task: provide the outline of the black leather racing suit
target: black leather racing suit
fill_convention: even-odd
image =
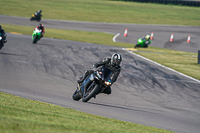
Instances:
[[[99,66],[104,66],[111,70],[112,71],[112,75],[111,80],[112,84],[116,81],[121,71],[121,67],[118,65],[114,65],[116,66],[111,65],[111,58],[105,58],[104,60],[94,64],[93,67],[96,68],[101,67]],[[94,72],[93,70],[88,70],[84,73],[86,74],[82,77],[81,82],[83,82],[88,75]],[[103,93],[110,94],[111,94],[111,88],[109,87],[105,89]]]
[[[38,19],[42,17],[41,12],[43,11],[39,10],[34,13],[36,18]]]

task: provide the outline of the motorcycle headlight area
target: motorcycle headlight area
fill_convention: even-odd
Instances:
[[[111,85],[111,82],[107,81],[103,82],[108,86]]]
[[[0,41],[2,39],[1,35],[0,37]]]

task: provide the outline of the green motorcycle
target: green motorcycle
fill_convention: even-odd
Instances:
[[[147,48],[150,43],[151,45],[151,40],[147,40],[144,38],[139,38],[137,42],[137,43],[134,48],[139,47]]]
[[[32,37],[33,43],[36,44],[40,39],[42,34],[42,30],[40,30],[36,28],[33,32]]]

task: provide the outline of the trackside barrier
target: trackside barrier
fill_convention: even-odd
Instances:
[[[198,64],[200,64],[200,50],[198,50]]]
[[[191,6],[198,6],[199,8],[200,4],[200,1],[196,0],[123,0],[126,1],[131,1],[140,2],[144,3],[142,2],[147,3],[153,3],[168,4],[180,5]]]

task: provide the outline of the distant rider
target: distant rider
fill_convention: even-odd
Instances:
[[[41,24],[39,24],[36,28],[32,29],[35,30],[37,27],[37,29],[42,30],[41,38],[42,38],[45,32],[44,30],[44,26]]]
[[[42,10],[39,10],[34,13],[34,14],[36,17],[37,18],[43,17],[42,16],[41,14]]]
[[[2,38],[4,41],[5,44],[7,41],[6,36],[7,36],[4,30],[3,31],[1,24],[0,27],[0,33],[2,34]]]
[[[105,58],[104,60],[94,64],[93,67],[95,69],[101,66],[104,66],[112,71],[111,83],[113,84],[117,79],[119,74],[120,74],[121,69],[120,64],[122,60],[122,58],[120,54],[114,53],[116,54],[113,54],[111,58]],[[94,70],[88,70],[84,73],[86,74],[83,76],[78,80],[77,81],[78,84],[80,84],[84,81],[86,77],[94,72]],[[107,87],[104,91],[103,93],[110,94],[111,94],[111,88],[109,87]]]
[[[140,43],[136,44],[134,48],[138,47],[142,47],[147,48],[150,43],[151,45],[150,35],[146,35],[146,37],[139,38],[138,40],[141,39],[142,43]]]

